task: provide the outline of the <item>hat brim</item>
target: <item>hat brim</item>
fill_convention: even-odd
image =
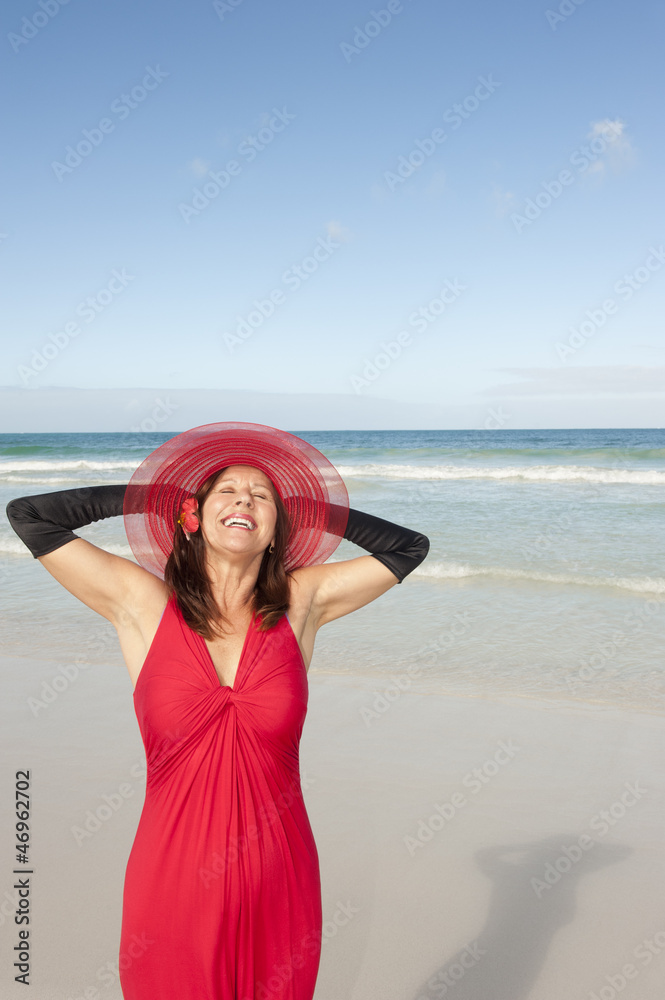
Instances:
[[[167,441],[148,456],[132,475],[126,492],[123,512],[126,534],[133,553],[139,564],[163,579],[166,563],[171,550],[176,519],[184,499],[196,492],[211,474],[233,464],[245,464],[258,468],[270,477],[285,506],[291,522],[291,532],[286,550],[285,569],[323,563],[339,545],[348,519],[349,499],[345,484],[336,469],[322,453],[305,441],[290,433],[265,425],[241,422],[220,422],[195,427]]]

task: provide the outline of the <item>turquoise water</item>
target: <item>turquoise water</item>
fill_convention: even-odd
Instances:
[[[423,531],[431,540],[430,555],[417,572],[371,605],[320,630],[311,670],[375,675],[378,695],[405,673],[413,690],[445,690],[475,696],[536,696],[665,711],[663,647],[665,636],[665,432],[659,430],[453,431],[379,431],[311,432],[295,430],[336,464],[347,485],[352,506]],[[7,649],[18,655],[72,657],[81,645],[97,657],[120,657],[112,628],[61,588],[29,554],[4,519],[0,527],[0,571],[5,582],[1,607]],[[127,482],[138,463],[173,434],[0,434],[0,497],[4,505],[13,497],[95,484]],[[120,518],[82,528],[80,534],[118,554],[131,557]],[[351,558],[362,551],[344,541],[332,558]]]

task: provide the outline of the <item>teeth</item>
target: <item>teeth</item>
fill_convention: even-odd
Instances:
[[[228,518],[223,522],[225,526],[230,526],[236,524],[241,526],[246,527],[252,530],[254,526],[251,522],[246,519],[239,517],[232,517]]]

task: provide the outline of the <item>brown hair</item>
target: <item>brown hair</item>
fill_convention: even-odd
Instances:
[[[173,547],[166,564],[164,576],[170,595],[175,595],[177,603],[187,625],[205,639],[211,640],[224,633],[225,619],[217,607],[205,563],[205,542],[200,528],[187,539],[181,526],[176,522],[173,537]],[[266,549],[263,556],[252,600],[252,613],[261,615],[260,630],[264,631],[272,627],[288,611],[290,571],[284,569],[284,558],[291,527],[289,516],[273,484],[273,494],[277,511],[273,553]],[[198,501],[200,513],[206,498],[227,466],[210,475],[193,495]]]

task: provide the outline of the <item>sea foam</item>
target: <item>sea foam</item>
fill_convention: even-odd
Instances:
[[[343,478],[386,478],[396,480],[459,480],[463,479],[520,480],[527,482],[584,482],[604,484],[665,485],[665,471],[622,469],[568,465],[557,465],[481,467],[450,465],[423,466],[391,464],[339,465],[338,470]]]
[[[565,585],[574,585],[594,587],[612,587],[639,593],[665,594],[665,578],[657,577],[615,577],[611,576],[536,572],[497,566],[475,566],[468,564],[440,561],[425,564],[413,571],[413,576],[443,579],[458,579],[482,576],[518,580],[526,580]]]

